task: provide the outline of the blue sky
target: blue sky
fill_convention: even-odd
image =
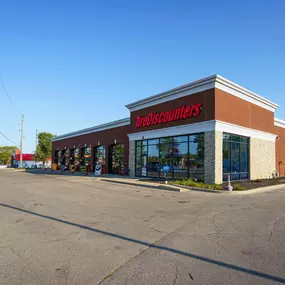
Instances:
[[[0,74],[13,103],[11,104],[0,85],[0,131],[18,144],[21,113],[25,113],[24,138],[24,152],[34,151],[36,129],[59,134],[126,117],[130,114],[124,105],[143,98],[212,74],[219,74],[279,104],[280,108],[275,115],[285,120],[285,89],[284,85],[285,73],[285,1],[243,1],[166,1],[147,0],[141,1],[50,0],[0,1]],[[6,139],[0,136],[0,145],[11,145]]]

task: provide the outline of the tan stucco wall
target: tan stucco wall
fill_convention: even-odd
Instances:
[[[257,179],[270,178],[276,169],[276,160],[275,141],[268,141],[254,138],[250,138],[250,179],[252,180]]]

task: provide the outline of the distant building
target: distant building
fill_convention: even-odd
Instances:
[[[22,167],[25,168],[41,168],[43,167],[42,162],[38,161],[35,162],[35,159],[34,154],[22,154]],[[12,166],[15,168],[19,168],[20,166],[20,153],[17,152],[17,150],[16,150],[16,154],[13,155],[12,160]],[[49,157],[46,162],[44,166],[50,168],[51,166],[51,157]]]

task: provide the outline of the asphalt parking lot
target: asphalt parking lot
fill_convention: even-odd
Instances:
[[[0,285],[66,284],[70,285],[77,284],[129,284],[134,285],[167,284],[285,284],[285,189],[249,195],[233,195],[191,192],[180,193],[102,182],[91,178],[64,176],[47,176],[0,170]]]

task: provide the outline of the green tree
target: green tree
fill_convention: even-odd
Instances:
[[[44,168],[45,161],[46,163],[47,158],[52,156],[52,143],[51,139],[56,136],[54,135],[46,132],[42,132],[38,134],[38,145],[36,151],[36,158],[37,160],[42,162]]]
[[[16,148],[15,146],[2,146],[4,147],[0,147],[0,164],[8,165],[11,164],[11,157],[14,152],[15,154]]]

